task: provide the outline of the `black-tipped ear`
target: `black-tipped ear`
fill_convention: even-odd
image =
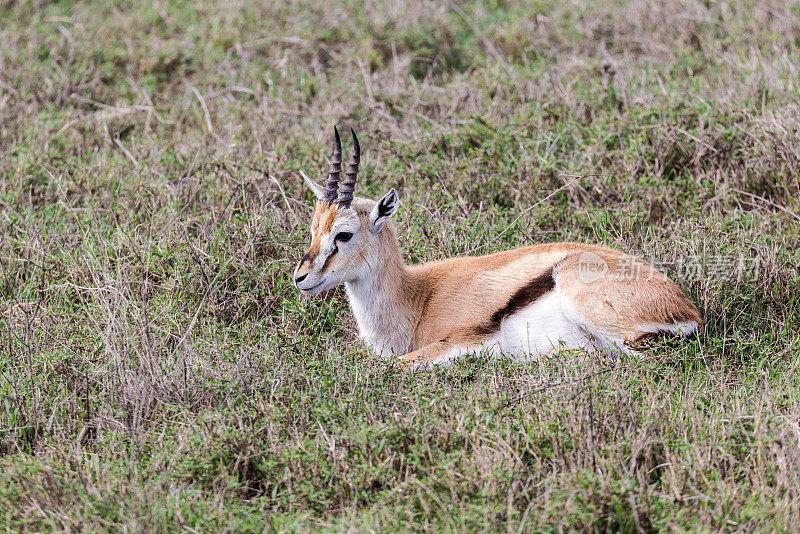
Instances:
[[[378,201],[371,211],[369,217],[370,226],[369,229],[371,233],[378,234],[382,229],[385,223],[397,210],[399,206],[399,196],[396,190],[393,188]]]

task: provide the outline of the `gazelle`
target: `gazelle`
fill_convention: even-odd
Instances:
[[[630,343],[657,334],[685,336],[694,333],[702,322],[698,310],[674,282],[642,260],[604,247],[574,243],[543,244],[477,257],[461,257],[417,265],[405,265],[400,255],[397,234],[391,220],[399,205],[398,193],[392,188],[378,201],[353,197],[360,158],[360,145],[352,128],[354,151],[344,178],[340,182],[342,149],[338,130],[334,129],[334,146],[328,177],[323,187],[303,176],[318,199],[311,226],[312,243],[294,271],[294,282],[302,293],[313,296],[343,283],[362,338],[377,353],[387,357],[398,356],[403,364],[412,366],[444,363],[465,353],[484,350],[521,359],[542,355],[559,348],[624,351]]]

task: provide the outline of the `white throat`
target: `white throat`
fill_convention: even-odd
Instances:
[[[345,283],[346,292],[352,310],[357,322],[360,337],[377,353],[385,357],[400,356],[408,352],[412,340],[414,325],[409,295],[406,294],[405,269],[398,254],[396,250],[397,258],[381,258],[372,265],[380,266],[357,280]]]

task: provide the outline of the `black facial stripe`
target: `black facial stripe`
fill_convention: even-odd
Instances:
[[[302,267],[305,262],[310,259],[309,254],[306,253],[301,259],[299,264],[298,269]]]
[[[338,247],[336,246],[335,245],[333,250],[328,256],[325,260],[322,267],[320,272],[324,272],[326,269],[329,263],[336,254],[338,251]]]

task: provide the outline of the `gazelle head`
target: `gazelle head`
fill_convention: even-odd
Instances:
[[[351,127],[354,151],[344,178],[340,181],[342,166],[342,150],[338,130],[334,127],[334,147],[330,163],[329,175],[324,187],[304,177],[307,183],[317,197],[317,202],[311,226],[311,244],[294,271],[294,284],[305,294],[314,295],[343,283],[356,281],[371,274],[373,270],[380,268],[381,250],[387,246],[387,235],[390,240],[396,239],[394,229],[386,223],[396,211],[399,204],[398,194],[393,188],[378,201],[353,197],[360,159],[360,145],[355,133]]]

